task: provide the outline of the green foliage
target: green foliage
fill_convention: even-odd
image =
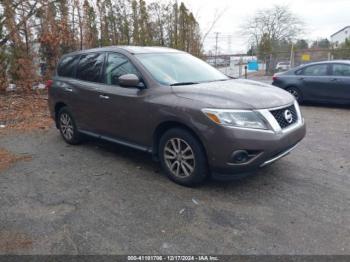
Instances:
[[[329,40],[326,37],[325,39],[321,39],[313,42],[311,46],[313,48],[330,48],[331,44]]]
[[[88,0],[85,0],[83,6],[84,12],[84,25],[85,39],[84,44],[86,48],[91,48],[98,47],[98,34],[97,23],[97,19],[94,8],[90,5]]]
[[[3,90],[6,86],[7,79],[6,75],[8,66],[8,61],[7,48],[4,44],[4,46],[0,46],[0,90]],[[4,36],[4,27],[2,23],[0,22],[0,38],[1,40]],[[3,14],[0,14],[0,21],[4,21],[3,20]]]
[[[336,59],[345,59],[349,60],[350,58],[350,39],[346,39],[344,43],[339,46],[338,48],[334,49],[332,53],[335,60]]]
[[[259,10],[252,16],[250,17],[242,24],[241,29],[242,34],[247,36],[250,42],[250,45],[256,46],[260,57],[263,57],[267,54],[273,52],[280,52],[284,50],[289,46],[293,39],[297,37],[303,30],[303,22],[293,13],[290,10],[287,6],[280,5],[276,5],[270,8]]]
[[[261,38],[261,39],[258,46],[258,52],[262,59],[266,54],[268,54],[272,52],[272,44],[273,44],[268,34],[264,34]]]
[[[307,41],[303,39],[299,39],[299,41],[298,39],[294,46],[295,50],[299,50],[308,49],[309,47],[308,43]]]

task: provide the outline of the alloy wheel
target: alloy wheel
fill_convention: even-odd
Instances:
[[[195,156],[192,148],[187,142],[182,139],[178,138],[170,138],[167,142],[164,148],[164,153],[163,151],[165,162],[171,173],[175,176],[181,178],[189,177],[194,172],[195,168]]]
[[[74,135],[74,128],[71,117],[66,113],[62,113],[60,116],[60,127],[62,134],[63,135],[65,139],[69,140],[73,140],[72,139]]]

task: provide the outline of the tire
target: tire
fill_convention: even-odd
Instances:
[[[59,111],[57,115],[57,120],[56,118],[58,128],[59,128],[61,135],[65,141],[69,144],[74,145],[79,144],[81,141],[81,136],[78,131],[76,125],[75,121],[70,111],[65,107],[64,107],[59,110]]]
[[[303,101],[303,97],[301,92],[298,88],[294,87],[287,87],[285,90],[293,95],[299,104],[301,104]]]
[[[161,138],[159,144],[158,153],[159,151],[159,157],[162,168],[168,177],[173,181],[181,185],[188,186],[195,186],[204,182],[208,175],[209,170],[204,148],[200,142],[187,130],[180,128],[174,128],[165,132]]]

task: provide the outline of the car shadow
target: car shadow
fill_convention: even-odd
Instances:
[[[322,107],[336,109],[350,109],[350,103],[349,105],[345,104],[335,104],[323,102],[304,102],[300,105],[302,106],[309,107]]]
[[[136,166],[144,167],[143,169],[151,170],[159,172],[160,168],[155,161],[152,160],[152,155],[146,152],[141,151],[118,144],[110,142],[100,139],[92,137],[84,136],[84,145],[98,149],[103,154],[112,154],[121,158],[126,161],[130,162]]]
[[[162,171],[159,162],[153,160],[151,154],[137,150],[121,145],[113,143],[103,140],[91,137],[85,137],[84,141],[84,145],[92,149],[99,151],[99,154],[105,155],[111,154],[116,157],[123,159],[127,163],[131,165],[160,177],[164,177],[165,175]],[[232,179],[223,180],[219,180],[209,177],[201,186],[194,187],[188,189],[198,190],[227,189],[229,188],[234,189],[240,187],[258,183],[263,178],[262,184],[269,177],[272,170],[271,167],[266,167],[257,171],[245,175],[245,176],[237,178],[233,177]]]

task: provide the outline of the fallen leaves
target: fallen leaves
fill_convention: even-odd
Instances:
[[[18,156],[4,149],[0,148],[0,172],[5,170],[18,161],[25,160],[29,160],[32,158],[29,156]]]
[[[50,117],[47,102],[47,96],[38,94],[21,94],[0,94],[0,126],[1,124],[0,133],[7,132],[11,130],[22,131],[29,131],[37,129],[48,129],[53,123]]]
[[[19,232],[5,231],[0,231],[0,251],[1,253],[5,253],[17,251],[30,249],[33,245],[33,241],[30,236],[24,233]]]

